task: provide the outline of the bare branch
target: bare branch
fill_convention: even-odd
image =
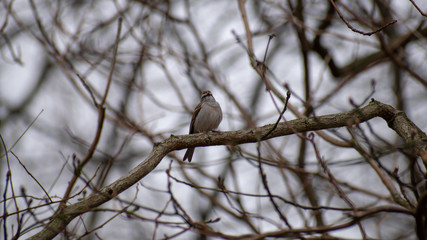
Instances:
[[[77,203],[64,207],[62,211],[53,217],[49,224],[40,232],[29,239],[51,239],[64,229],[72,219],[110,200],[139,181],[152,171],[169,152],[190,147],[194,147],[218,145],[232,145],[258,142],[260,138],[270,131],[272,125],[267,125],[259,128],[245,130],[207,134],[203,133],[197,134],[178,136],[172,136],[165,140],[156,144],[148,157],[136,167],[116,181]],[[280,123],[274,131],[265,138],[268,139],[292,134],[296,131],[301,132],[313,131],[323,129],[342,127],[349,126],[366,121],[375,117],[380,117],[384,119],[392,129],[396,131],[405,141],[411,141],[414,146],[424,145],[423,141],[414,141],[413,137],[407,140],[406,135],[408,131],[412,132],[418,128],[401,112],[397,111],[390,106],[376,101],[373,101],[363,108],[337,114],[326,115],[313,118],[309,118],[293,120],[284,123]],[[420,131],[416,139],[420,139],[427,136]],[[396,123],[399,123],[400,127],[396,127]]]

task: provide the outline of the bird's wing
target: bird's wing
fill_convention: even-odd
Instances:
[[[193,114],[192,117],[190,126],[189,133],[190,134],[194,133],[194,126],[195,120],[197,116],[200,111],[201,107],[200,106],[199,107],[200,103],[195,109]]]

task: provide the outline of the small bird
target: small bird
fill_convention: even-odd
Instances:
[[[219,125],[222,120],[222,112],[221,108],[219,104],[215,99],[210,91],[204,91],[201,95],[201,100],[194,110],[192,117],[190,126],[189,130],[189,134],[197,133],[206,132],[216,129]],[[187,158],[190,163],[192,158],[195,148],[188,148],[184,156],[183,160],[184,162]]]

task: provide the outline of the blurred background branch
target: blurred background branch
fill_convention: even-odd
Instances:
[[[51,220],[63,216],[66,223],[56,233],[58,239],[173,239],[187,239],[291,237],[305,239],[422,239],[426,234],[424,210],[427,175],[426,130],[427,94],[426,3],[422,1],[374,0],[367,1],[253,0],[220,1],[180,0],[89,1],[1,0],[0,6],[0,133],[3,140],[0,152],[1,232],[4,239],[27,238],[41,232]],[[192,112],[202,90],[211,90],[223,109],[224,119],[219,128],[226,133],[187,137],[177,136],[187,134]],[[341,119],[331,117],[322,125],[319,116],[333,113],[335,117],[350,111],[357,115],[371,98],[390,105],[387,111],[376,110],[373,114],[384,118],[387,122],[357,118],[345,124],[333,125]],[[301,128],[315,124],[323,126],[306,133],[300,129],[263,141],[256,138],[261,126],[272,126],[279,118],[280,122],[270,136],[294,121],[302,122]],[[192,164],[181,162],[183,151],[170,151],[184,147],[223,144],[197,149]],[[179,144],[157,156],[157,163],[145,161],[161,143],[170,141]],[[251,143],[240,145],[229,131],[252,135]],[[144,178],[128,175],[140,165],[149,166]],[[127,177],[133,180],[126,187],[116,180]],[[119,18],[123,21],[118,35],[117,22]],[[288,90],[293,95],[286,104]],[[79,206],[78,211],[66,212]]]

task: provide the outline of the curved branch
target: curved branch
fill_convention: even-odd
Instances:
[[[145,160],[125,175],[108,186],[107,186],[78,202],[67,206],[60,212],[53,216],[45,228],[29,239],[51,239],[64,230],[67,225],[76,217],[110,200],[142,179],[154,169],[169,152],[194,147],[218,145],[235,145],[247,143],[254,143],[260,141],[262,137],[269,133],[264,140],[277,137],[293,134],[299,132],[313,131],[332,128],[344,127],[364,122],[376,117],[381,117],[387,122],[389,127],[396,131],[398,135],[402,137],[404,142],[409,146],[413,153],[420,156],[425,152],[425,143],[427,136],[415,124],[410,121],[404,113],[395,109],[389,105],[373,100],[369,104],[362,108],[353,110],[346,112],[315,117],[298,119],[280,123],[270,134],[270,130],[276,125],[271,124],[260,127],[245,130],[195,134],[175,136],[173,135],[161,142],[155,144],[151,153]]]

